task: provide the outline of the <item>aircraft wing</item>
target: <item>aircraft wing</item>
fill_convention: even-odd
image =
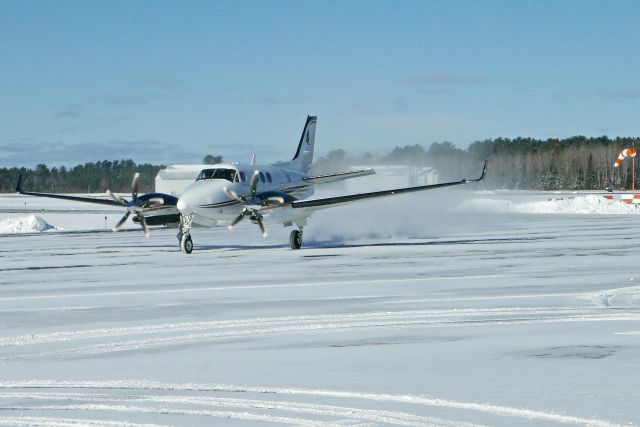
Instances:
[[[25,191],[22,187],[22,176],[20,176],[17,184],[16,191],[20,194],[52,198],[74,201],[85,202],[99,204],[122,207],[122,204],[114,200],[108,199],[104,199],[88,197],[74,196],[52,193],[31,192]]]
[[[375,171],[372,169],[365,169],[356,171],[346,172],[307,177],[303,178],[303,182],[309,182],[315,184],[322,184],[340,181],[348,179],[360,177],[375,174]]]
[[[310,210],[327,208],[336,205],[348,203],[356,201],[408,193],[429,190],[446,187],[474,183],[480,181],[485,177],[487,168],[487,162],[485,161],[482,173],[480,177],[475,179],[464,179],[460,181],[449,182],[436,184],[396,189],[349,195],[320,199],[300,201],[295,201],[290,206],[295,209],[310,209]]]

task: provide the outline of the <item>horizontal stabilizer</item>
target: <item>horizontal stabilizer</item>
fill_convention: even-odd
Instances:
[[[343,172],[339,173],[322,175],[307,177],[303,178],[303,181],[308,182],[315,184],[322,184],[331,183],[364,176],[375,174],[375,171],[372,169],[365,169],[363,170],[354,171],[348,172]]]

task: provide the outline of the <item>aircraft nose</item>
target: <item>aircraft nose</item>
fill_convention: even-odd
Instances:
[[[181,197],[178,201],[176,206],[179,211],[183,214],[187,215],[192,213],[192,207],[185,199]]]

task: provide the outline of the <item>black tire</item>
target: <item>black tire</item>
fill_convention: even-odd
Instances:
[[[187,254],[191,254],[193,250],[193,242],[191,237],[190,234],[188,234],[182,238],[181,243],[181,249]]]
[[[302,233],[298,230],[293,230],[290,235],[290,243],[291,249],[296,250],[300,249],[302,245]]]

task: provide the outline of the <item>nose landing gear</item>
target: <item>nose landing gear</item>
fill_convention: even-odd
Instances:
[[[182,236],[180,244],[181,250],[183,251],[187,254],[191,254],[193,249],[193,242],[191,237],[190,234],[187,234]]]
[[[187,254],[191,254],[193,250],[193,243],[192,239],[190,235],[190,230],[192,223],[193,215],[181,215],[180,220],[178,235],[177,236],[181,250]]]

